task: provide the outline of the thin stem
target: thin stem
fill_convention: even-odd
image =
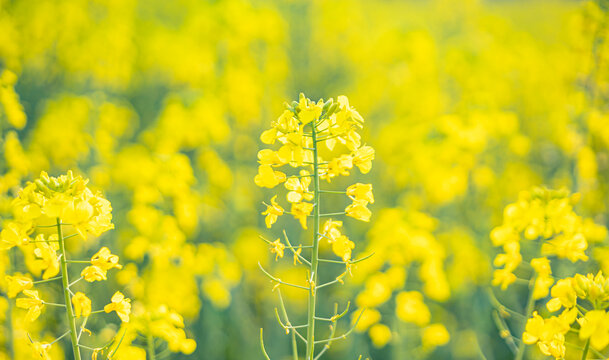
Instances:
[[[64,304],[53,303],[49,302],[43,301],[43,304],[51,306],[62,307],[66,307],[66,305]]]
[[[353,331],[358,324],[362,316],[366,309],[364,308],[360,313],[356,321],[353,325],[347,332],[340,336],[336,337],[330,337],[327,339],[316,341],[315,340],[315,344],[328,343],[330,343],[335,340],[344,339]]]
[[[326,190],[319,190],[320,193],[324,193],[337,194],[346,194],[346,191],[342,191]]]
[[[74,360],[81,360],[81,356],[76,331],[76,322],[73,311],[69,289],[69,283],[66,256],[65,244],[62,232],[62,226],[61,219],[57,217],[57,231],[59,242],[59,249],[61,254],[60,265],[61,265],[62,281],[66,311],[66,316],[68,321],[70,332],[72,347],[74,355]]]
[[[320,289],[325,287],[336,283],[342,281],[338,279],[334,279],[336,280],[333,280],[329,282],[323,284],[316,287],[316,289]]]
[[[266,360],[271,360],[269,356],[266,351],[264,344],[263,333],[263,328],[260,328],[260,341],[261,349]]]
[[[584,347],[582,355],[581,360],[585,360],[587,357],[588,352],[589,350],[590,342],[590,338],[588,338]]]
[[[314,360],[316,360],[320,359],[323,354],[331,347],[332,342],[331,341],[327,343],[326,343],[323,348],[318,354],[315,358]],[[336,329],[336,322],[334,321],[330,326],[330,333],[329,337],[332,338],[334,337]],[[336,302],[334,309],[334,314],[336,314],[332,317],[335,318],[338,316],[338,305]]]
[[[147,337],[147,351],[149,356],[149,360],[156,360],[155,348],[154,343],[154,339],[151,334],[148,334]]]
[[[343,211],[343,212],[328,213],[322,214],[317,214],[317,217],[323,217],[332,216],[343,215],[347,213]]]
[[[295,256],[306,264],[310,266],[311,264],[308,260],[301,255],[297,253],[296,252],[295,247],[293,247],[289,240],[289,239],[285,230],[283,230],[283,232],[286,242],[288,245],[289,246],[285,248],[289,248]]]
[[[262,267],[260,263],[258,263],[258,264],[260,268],[263,272],[266,275],[272,280],[280,284],[287,285],[285,286],[290,286],[301,289],[309,291],[311,290],[310,288],[298,285],[285,282],[280,279],[275,277],[269,273]]]
[[[318,254],[319,238],[318,238],[320,223],[320,180],[318,159],[317,132],[316,126],[313,122],[311,126],[311,131],[313,143],[313,173],[314,201],[315,205],[314,210],[313,248],[311,258],[310,274],[311,291],[309,292],[307,324],[307,348],[305,360],[314,360],[315,356],[315,322],[316,300],[316,294],[315,287],[317,283],[318,275]]]
[[[33,282],[33,284],[41,284],[53,281],[58,280],[62,278],[62,276],[58,276],[56,277],[55,277],[48,279],[36,281]]]
[[[37,225],[34,227],[41,228],[48,228],[57,227],[57,224],[52,224],[54,225]],[[61,223],[62,226],[68,226],[72,224],[66,223]]]
[[[533,311],[535,301],[533,297],[533,287],[535,282],[536,276],[532,276],[529,282],[529,293],[526,306],[524,315],[527,320],[530,317]],[[523,360],[526,347],[525,342],[520,342],[518,346],[518,350],[515,357],[515,360]],[[522,328],[522,329],[519,333],[520,337],[525,332],[526,321]]]
[[[84,260],[67,260],[65,261],[69,263],[82,264],[90,264],[91,262],[92,261]]]
[[[83,279],[83,277],[79,277],[78,279],[69,284],[69,287],[71,287],[77,283],[81,280]]]
[[[292,334],[291,333],[292,340],[292,350],[293,360],[298,360],[298,348],[296,338],[296,334],[297,332],[295,328],[291,328]],[[285,320],[288,326],[291,326],[282,296],[281,294],[281,290],[277,288],[280,302],[280,307],[282,311]],[[286,237],[286,242],[287,240],[287,234]],[[286,234],[284,230],[284,235]]]
[[[67,331],[59,337],[54,340],[50,343],[48,344],[51,345],[55,343],[63,338],[71,332],[69,331]]]

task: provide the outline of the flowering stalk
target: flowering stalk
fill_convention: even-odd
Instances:
[[[534,293],[534,288],[536,277],[534,274],[529,281],[529,292],[525,309],[525,319],[528,319],[532,314],[534,309],[535,299],[533,295]],[[524,356],[526,345],[522,340],[519,344],[517,352],[514,360],[523,360]],[[525,332],[526,322],[519,333],[521,334]]]
[[[69,327],[71,342],[75,360],[81,360],[80,350],[79,348],[76,330],[76,319],[74,315],[70,293],[69,287],[69,283],[65,245],[62,229],[62,223],[60,218],[57,218],[56,220],[60,254],[60,261],[62,284],[63,288],[66,312],[66,315]]]
[[[313,360],[314,354],[315,330],[315,319],[316,297],[317,293],[315,289],[317,284],[318,256],[319,239],[320,203],[319,180],[318,149],[316,119],[310,123],[311,127],[313,146],[313,175],[314,197],[314,215],[313,213],[314,226],[310,272],[311,276],[310,282],[311,288],[308,301],[307,334],[307,345],[306,360]]]
[[[260,187],[273,188],[282,183],[288,191],[286,198],[291,205],[290,211],[286,211],[276,200],[278,195],[273,196],[269,203],[262,203],[268,208],[264,211],[266,227],[270,228],[283,214],[289,214],[299,221],[303,229],[307,231],[308,219],[313,219],[313,235],[311,245],[292,244],[284,230],[285,245],[279,237],[274,241],[261,238],[271,246],[271,252],[276,254],[276,260],[283,257],[286,249],[292,251],[294,266],[305,266],[309,269],[305,286],[286,282],[271,274],[260,266],[263,273],[275,283],[274,290],[284,285],[308,291],[307,324],[292,326],[280,297],[283,322],[276,310],[276,318],[287,334],[292,333],[292,353],[294,359],[298,358],[297,338],[306,345],[305,360],[317,360],[329,349],[333,341],[345,338],[357,324],[341,336],[335,337],[336,321],[346,314],[349,308],[340,314],[334,313],[333,317],[318,317],[316,313],[317,290],[339,283],[343,283],[343,278],[350,273],[352,265],[367,258],[352,261],[352,251],[355,245],[342,231],[342,221],[327,219],[322,227],[320,222],[322,217],[345,215],[365,222],[369,221],[371,214],[366,205],[373,202],[372,185],[358,183],[351,185],[345,191],[325,190],[320,189],[320,180],[332,181],[336,177],[349,175],[352,168],[356,167],[364,174],[370,171],[375,149],[362,145],[356,129],[363,127],[363,118],[348,102],[347,97],[339,96],[337,103],[333,100],[313,102],[301,94],[298,102],[290,104],[277,121],[272,122],[272,128],[263,132],[260,138],[263,143],[271,145],[278,142],[282,145],[278,151],[264,149],[257,153],[260,165],[254,181]],[[353,202],[340,212],[320,213],[321,193],[346,195]],[[319,285],[318,267],[321,262],[341,264],[345,266],[345,270],[333,280]],[[330,338],[315,340],[315,320],[330,322]],[[319,243],[322,238],[330,244],[333,252],[340,260],[319,258]],[[344,152],[325,162],[320,154],[320,144],[324,144],[329,153]],[[274,169],[286,165],[301,169],[297,174],[289,175]],[[306,249],[311,249],[311,257],[305,257],[301,252]],[[315,354],[315,345],[324,346],[319,353]],[[306,337],[298,332],[302,327],[307,329]],[[268,358],[262,342],[263,354]],[[313,190],[308,190],[312,182]]]

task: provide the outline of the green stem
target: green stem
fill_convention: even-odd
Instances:
[[[317,284],[318,257],[320,210],[320,195],[319,170],[317,144],[317,134],[315,125],[312,122],[311,126],[312,130],[313,150],[313,165],[314,205],[315,203],[314,214],[313,244],[311,259],[310,274],[311,289],[309,292],[308,306],[307,337],[307,348],[305,360],[313,360],[315,357],[314,353],[315,345],[315,320],[316,294],[315,287]]]
[[[57,218],[57,230],[59,242],[59,249],[61,253],[61,259],[60,266],[61,264],[62,281],[66,311],[66,315],[69,326],[72,346],[74,356],[74,360],[81,360],[81,356],[77,338],[76,325],[76,320],[74,316],[71,300],[69,289],[69,283],[66,256],[65,244],[62,232],[62,224],[60,218]]]
[[[590,342],[590,338],[588,338],[588,339],[583,350],[583,351],[582,355],[581,360],[585,360],[587,357],[588,352],[589,350]]]
[[[150,333],[147,337],[147,346],[148,350],[149,360],[156,360],[155,348],[154,343],[154,339]]]
[[[533,298],[533,288],[536,280],[536,276],[533,276],[529,282],[529,291],[524,317],[525,315],[525,322],[522,327],[522,331],[519,333],[521,337],[525,330],[526,325],[526,321],[531,315],[533,311],[535,301]],[[515,360],[523,360],[524,356],[526,345],[521,341],[518,346],[518,350],[515,357]]]
[[[49,279],[44,280],[34,281],[33,284],[41,284],[45,283],[50,282],[61,279],[62,278],[61,276],[57,276]]]

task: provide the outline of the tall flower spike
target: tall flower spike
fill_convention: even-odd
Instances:
[[[315,354],[315,344],[327,343],[326,350],[333,339],[320,340],[315,337],[316,302],[318,288],[342,282],[345,275],[350,272],[352,252],[356,244],[341,232],[342,221],[327,220],[322,229],[320,222],[322,216],[345,214],[362,221],[370,221],[371,213],[366,205],[374,203],[371,184],[357,183],[342,191],[321,190],[320,179],[330,181],[341,176],[349,176],[354,164],[364,173],[370,172],[375,151],[369,146],[361,146],[361,137],[357,131],[363,126],[364,119],[350,104],[346,96],[339,96],[337,100],[313,102],[300,93],[298,101],[292,102],[276,121],[271,122],[272,128],[263,132],[260,138],[264,144],[280,146],[278,150],[263,149],[258,152],[259,170],[254,179],[256,185],[265,188],[274,188],[283,181],[286,191],[286,199],[291,205],[289,213],[298,221],[303,229],[307,230],[312,221],[312,240],[310,245],[293,247],[285,234],[287,245],[283,244],[280,239],[270,242],[271,252],[276,254],[276,260],[284,256],[285,249],[292,250],[294,266],[309,266],[308,274],[304,282],[307,286],[289,284],[272,275],[261,267],[263,272],[278,286],[289,286],[306,290],[308,294],[306,349],[306,360],[318,359],[322,353]],[[334,275],[335,280],[320,285],[318,272],[319,254],[319,243],[322,239],[330,243],[333,253],[341,260],[330,260],[345,264],[345,272]],[[353,202],[342,212],[322,214],[320,210],[322,193],[346,194]],[[274,201],[279,196],[275,193],[264,211],[266,228],[270,228],[285,211]],[[293,356],[297,359],[296,329],[287,329],[288,333],[292,332]],[[289,175],[275,169],[285,165],[300,169]],[[324,160],[318,152],[320,144],[329,150],[331,157]],[[310,259],[302,255],[304,247],[311,250]],[[289,324],[288,317],[282,302],[284,320]],[[340,337],[346,337],[357,324]]]

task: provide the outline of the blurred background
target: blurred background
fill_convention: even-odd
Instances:
[[[18,188],[44,170],[55,176],[71,170],[83,175],[112,202],[115,230],[72,248],[85,257],[104,244],[120,256],[124,269],[109,276],[108,285],[93,285],[92,301],[106,302],[112,288],[121,288],[138,309],[154,309],[163,304],[184,316],[186,335],[198,343],[194,354],[167,353],[169,359],[259,359],[259,327],[265,327],[266,347],[272,359],[290,359],[290,339],[275,321],[276,294],[257,266],[259,262],[285,280],[301,278],[290,258],[277,261],[259,235],[274,239],[284,227],[296,243],[311,238],[293,219],[280,219],[274,230],[266,230],[261,212],[271,193],[254,186],[261,132],[283,112],[283,102],[296,100],[301,91],[314,100],[345,95],[367,121],[361,141],[375,148],[377,156],[370,174],[332,182],[336,190],[358,181],[373,184],[376,199],[370,224],[345,221],[346,232],[355,243],[354,258],[376,253],[369,261],[360,264],[345,284],[321,294],[319,310],[330,314],[336,300],[342,310],[349,299],[353,308],[371,308],[350,338],[333,344],[325,359],[479,359],[513,358],[493,319],[488,292],[496,252],[489,238],[490,229],[501,224],[504,205],[516,201],[519,192],[540,184],[582,193],[576,212],[606,226],[609,195],[608,28],[607,1],[477,1],[473,0],[391,1],[343,0],[324,1],[162,0],[0,0],[0,217],[10,218],[10,202]],[[13,327],[7,326],[8,301],[1,297],[2,344],[12,331],[18,359],[36,359],[26,334],[50,341],[63,332],[64,324],[48,309],[34,325],[23,322],[24,310],[13,310]],[[421,291],[431,319],[417,325],[395,312],[403,291]],[[592,260],[578,269],[609,269],[609,250],[604,248],[605,233],[601,233],[587,251]],[[283,291],[294,324],[305,317],[306,299],[301,293]],[[119,325],[112,318],[91,324],[93,344],[113,337]],[[146,359],[140,338],[127,339],[117,358]],[[525,308],[526,287],[494,292],[517,309]],[[53,359],[71,359],[68,343],[53,347]],[[351,314],[339,324],[339,332],[350,328]],[[0,272],[7,272],[9,261],[3,253]]]

